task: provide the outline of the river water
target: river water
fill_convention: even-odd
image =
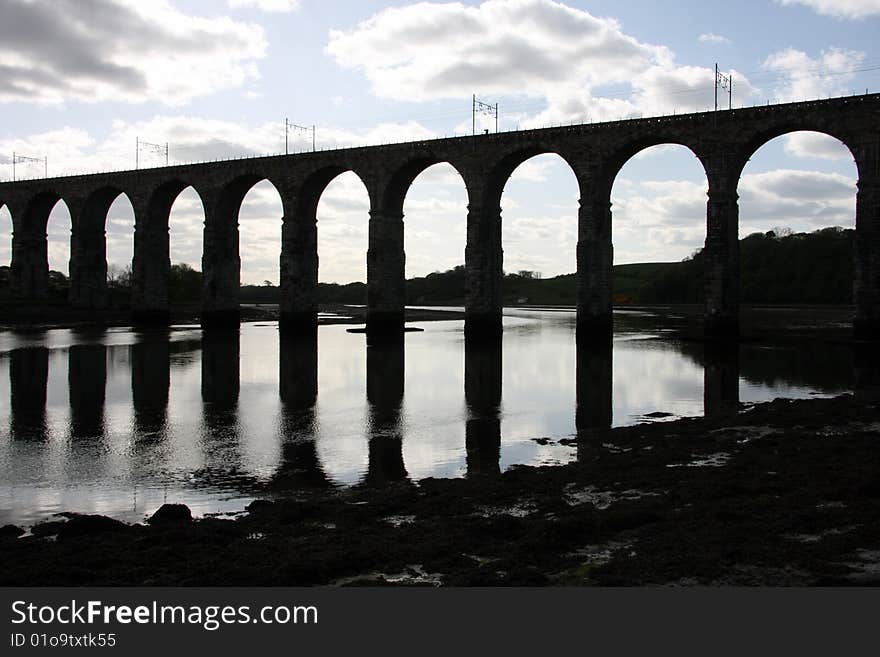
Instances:
[[[240,512],[251,499],[318,486],[380,486],[404,478],[459,477],[497,473],[517,464],[557,464],[577,458],[577,446],[605,427],[722,412],[742,402],[836,394],[853,389],[853,355],[847,346],[804,347],[745,344],[731,348],[709,348],[669,337],[676,318],[637,312],[616,312],[614,343],[576,342],[574,312],[517,310],[507,313],[502,341],[476,343],[465,340],[462,321],[422,322],[423,332],[407,333],[403,345],[367,345],[364,335],[349,333],[345,325],[320,326],[317,342],[281,340],[276,323],[242,324],[239,334],[203,335],[199,328],[180,326],[161,332],[51,330],[35,333],[0,332],[0,523],[30,525],[61,511],[99,513],[138,522],[165,502],[184,502],[198,515]]]

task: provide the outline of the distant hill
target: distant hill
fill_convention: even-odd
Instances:
[[[747,303],[789,303],[852,304],[854,231],[850,229],[827,228],[810,233],[755,233],[740,240],[741,299]],[[644,303],[698,303],[704,299],[704,256],[701,250],[683,262],[670,265],[645,281],[638,294],[638,301]]]

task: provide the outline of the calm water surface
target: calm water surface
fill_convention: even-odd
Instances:
[[[474,344],[465,341],[462,321],[423,322],[424,333],[407,333],[404,345],[367,346],[364,335],[347,333],[345,326],[321,326],[316,342],[280,340],[276,323],[246,324],[235,335],[203,335],[199,327],[179,327],[163,332],[53,330],[34,334],[0,332],[0,522],[29,525],[60,511],[94,512],[137,521],[166,501],[187,503],[196,514],[240,511],[252,498],[314,486],[383,485],[392,480],[464,476],[502,471],[516,464],[564,463],[577,458],[577,448],[564,439],[588,439],[595,430],[646,421],[648,414],[662,412],[676,417],[718,413],[734,403],[845,392],[853,387],[853,357],[848,347],[776,348],[747,345],[721,351],[665,338],[671,319],[639,313],[617,313],[613,344],[576,344],[573,312],[509,311],[502,341]]]

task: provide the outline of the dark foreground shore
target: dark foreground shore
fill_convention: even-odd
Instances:
[[[147,524],[129,525],[98,516],[75,516],[35,527],[32,535],[18,538],[19,530],[8,526],[0,532],[0,585],[343,585],[347,584],[536,585],[880,585],[880,406],[846,397],[773,402],[746,407],[726,418],[684,420],[622,428],[582,437],[578,445],[579,462],[564,466],[524,467],[463,480],[432,480],[374,488],[300,490],[280,500],[255,502],[237,519],[208,518],[191,521],[185,508],[168,508]]]

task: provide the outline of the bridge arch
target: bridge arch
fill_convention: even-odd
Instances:
[[[134,250],[132,264],[132,315],[135,322],[166,324],[169,319],[169,280],[171,268],[171,255],[170,240],[172,208],[184,192],[190,190],[204,214],[203,195],[191,181],[179,177],[161,182],[147,191],[135,206]],[[201,236],[201,226],[191,226],[192,239],[198,240]]]
[[[239,251],[242,271],[248,271],[247,280],[241,275],[243,285],[261,285],[265,280],[277,285],[279,268],[281,237],[283,219],[286,213],[285,199],[276,183],[268,175],[258,179],[254,177],[236,182],[245,190],[243,195],[238,190],[231,199],[230,206],[236,210],[239,232]],[[271,302],[277,302],[277,298],[273,297]]]
[[[343,162],[334,162],[300,173],[293,182],[281,190],[284,206],[280,267],[281,304],[281,327],[283,332],[312,334],[317,325],[319,266],[320,254],[323,253],[328,264],[319,275],[328,282],[351,282],[359,269],[363,272],[364,252],[368,249],[351,245],[351,240],[366,243],[368,226],[366,219],[367,211],[374,206],[375,190],[371,193],[369,179],[359,167]],[[333,221],[319,231],[319,217],[331,218],[335,219],[348,217],[349,221]],[[351,221],[351,216],[364,214],[364,221]]]
[[[50,292],[49,275],[49,241],[48,236],[50,216],[59,205],[58,210],[69,218],[70,214],[69,207],[56,190],[46,189],[37,192],[26,201],[21,212],[12,216],[13,230],[12,253],[10,272],[10,285],[14,296],[26,300],[43,300],[49,297]],[[68,247],[62,246],[52,259],[62,261]],[[61,289],[55,289],[55,294],[62,293]],[[53,287],[62,282],[55,280]]]
[[[279,190],[273,175],[258,170],[244,172],[225,182],[210,192],[204,206],[205,216],[203,238],[201,303],[203,325],[237,326],[240,320],[241,260],[242,246],[240,224],[242,218],[248,216],[247,209],[254,204],[245,200],[253,193],[259,195],[263,189],[278,198]],[[244,246],[251,259],[262,256],[264,249],[253,249],[250,240],[246,240]],[[280,201],[282,208],[278,213],[283,215],[284,198],[282,194]]]
[[[499,204],[505,188],[511,177],[519,167],[535,157],[544,156],[554,156],[562,160],[573,173],[578,182],[578,193],[582,194],[580,173],[576,157],[562,149],[549,145],[530,145],[518,148],[500,157],[491,168],[486,178],[486,201],[491,204]]]
[[[0,241],[0,260],[1,266],[8,265],[11,259],[11,247],[13,230],[11,209],[0,199]],[[4,282],[8,286],[8,280]]]
[[[433,272],[454,270],[463,264],[466,239],[466,217],[468,202],[468,191],[464,178],[454,163],[436,158],[401,167],[386,189],[384,208],[397,208],[403,219],[404,231],[405,278],[423,277]],[[410,302],[421,303],[424,292],[417,292]],[[460,268],[461,290],[453,293],[457,296],[463,295],[463,272]]]
[[[620,145],[605,159],[603,169],[604,175],[594,182],[599,185],[607,184],[609,194],[623,168],[635,158],[647,152],[661,147],[687,150],[692,156],[700,162],[704,176],[708,176],[706,165],[697,148],[686,140],[671,134],[658,134],[637,138]]]
[[[612,267],[619,265],[617,277],[612,274],[613,281],[622,284],[611,289],[613,304],[674,302],[679,303],[701,303],[706,299],[702,275],[697,279],[682,276],[674,269],[651,275],[647,287],[639,284],[647,279],[645,267],[625,267],[629,263],[678,262],[688,258],[704,246],[708,232],[706,206],[709,183],[705,165],[693,148],[679,141],[658,142],[658,138],[630,143],[611,161],[614,174],[608,196],[612,242]],[[600,182],[598,193],[605,194]],[[630,155],[621,165],[620,158]]]
[[[575,272],[579,201],[582,193],[579,177],[569,161],[555,153],[543,153],[531,157],[519,164],[506,179],[500,203],[504,277],[502,293],[506,304],[539,303],[540,297],[535,297],[530,279],[567,275]],[[560,297],[556,303],[566,303]]]
[[[107,243],[108,228],[107,224],[111,208],[121,199],[127,206],[127,210],[133,213],[130,198],[120,186],[108,185],[94,190],[86,197],[78,211],[72,219],[70,262],[70,288],[69,301],[75,307],[101,309],[109,305]]]
[[[501,331],[502,320],[504,263],[501,200],[508,182],[519,167],[532,158],[544,155],[551,155],[561,159],[574,175],[577,187],[575,198],[581,198],[586,192],[583,183],[584,177],[580,165],[581,158],[564,146],[550,142],[537,141],[526,144],[518,144],[513,148],[496,154],[485,175],[469,180],[468,236],[466,250],[466,330],[470,335],[497,334]]]
[[[825,132],[798,130],[784,133],[763,143],[750,157],[737,178],[739,219],[741,294],[745,303],[851,303],[853,291],[854,239],[853,229],[856,225],[858,165],[849,146],[840,139]],[[782,250],[791,247],[792,241],[783,239],[792,233],[808,235],[797,239],[798,249],[778,262],[772,271],[762,266],[766,260],[764,249]],[[805,261],[800,254],[820,247],[824,257]]]
[[[818,118],[806,113],[803,117],[787,117],[785,121],[776,122],[768,127],[749,134],[740,145],[736,162],[738,169],[732,172],[738,179],[749,162],[757,153],[771,142],[779,138],[799,133],[817,133],[836,140],[847,149],[855,162],[857,170],[861,169],[859,161],[854,152],[855,138],[829,121]]]
[[[440,165],[444,165],[452,169],[465,182],[460,165],[446,158],[439,156],[412,158],[404,164],[396,167],[385,186],[380,203],[381,207],[387,211],[392,212],[398,210],[402,211],[407,195],[414,182],[425,172]]]

